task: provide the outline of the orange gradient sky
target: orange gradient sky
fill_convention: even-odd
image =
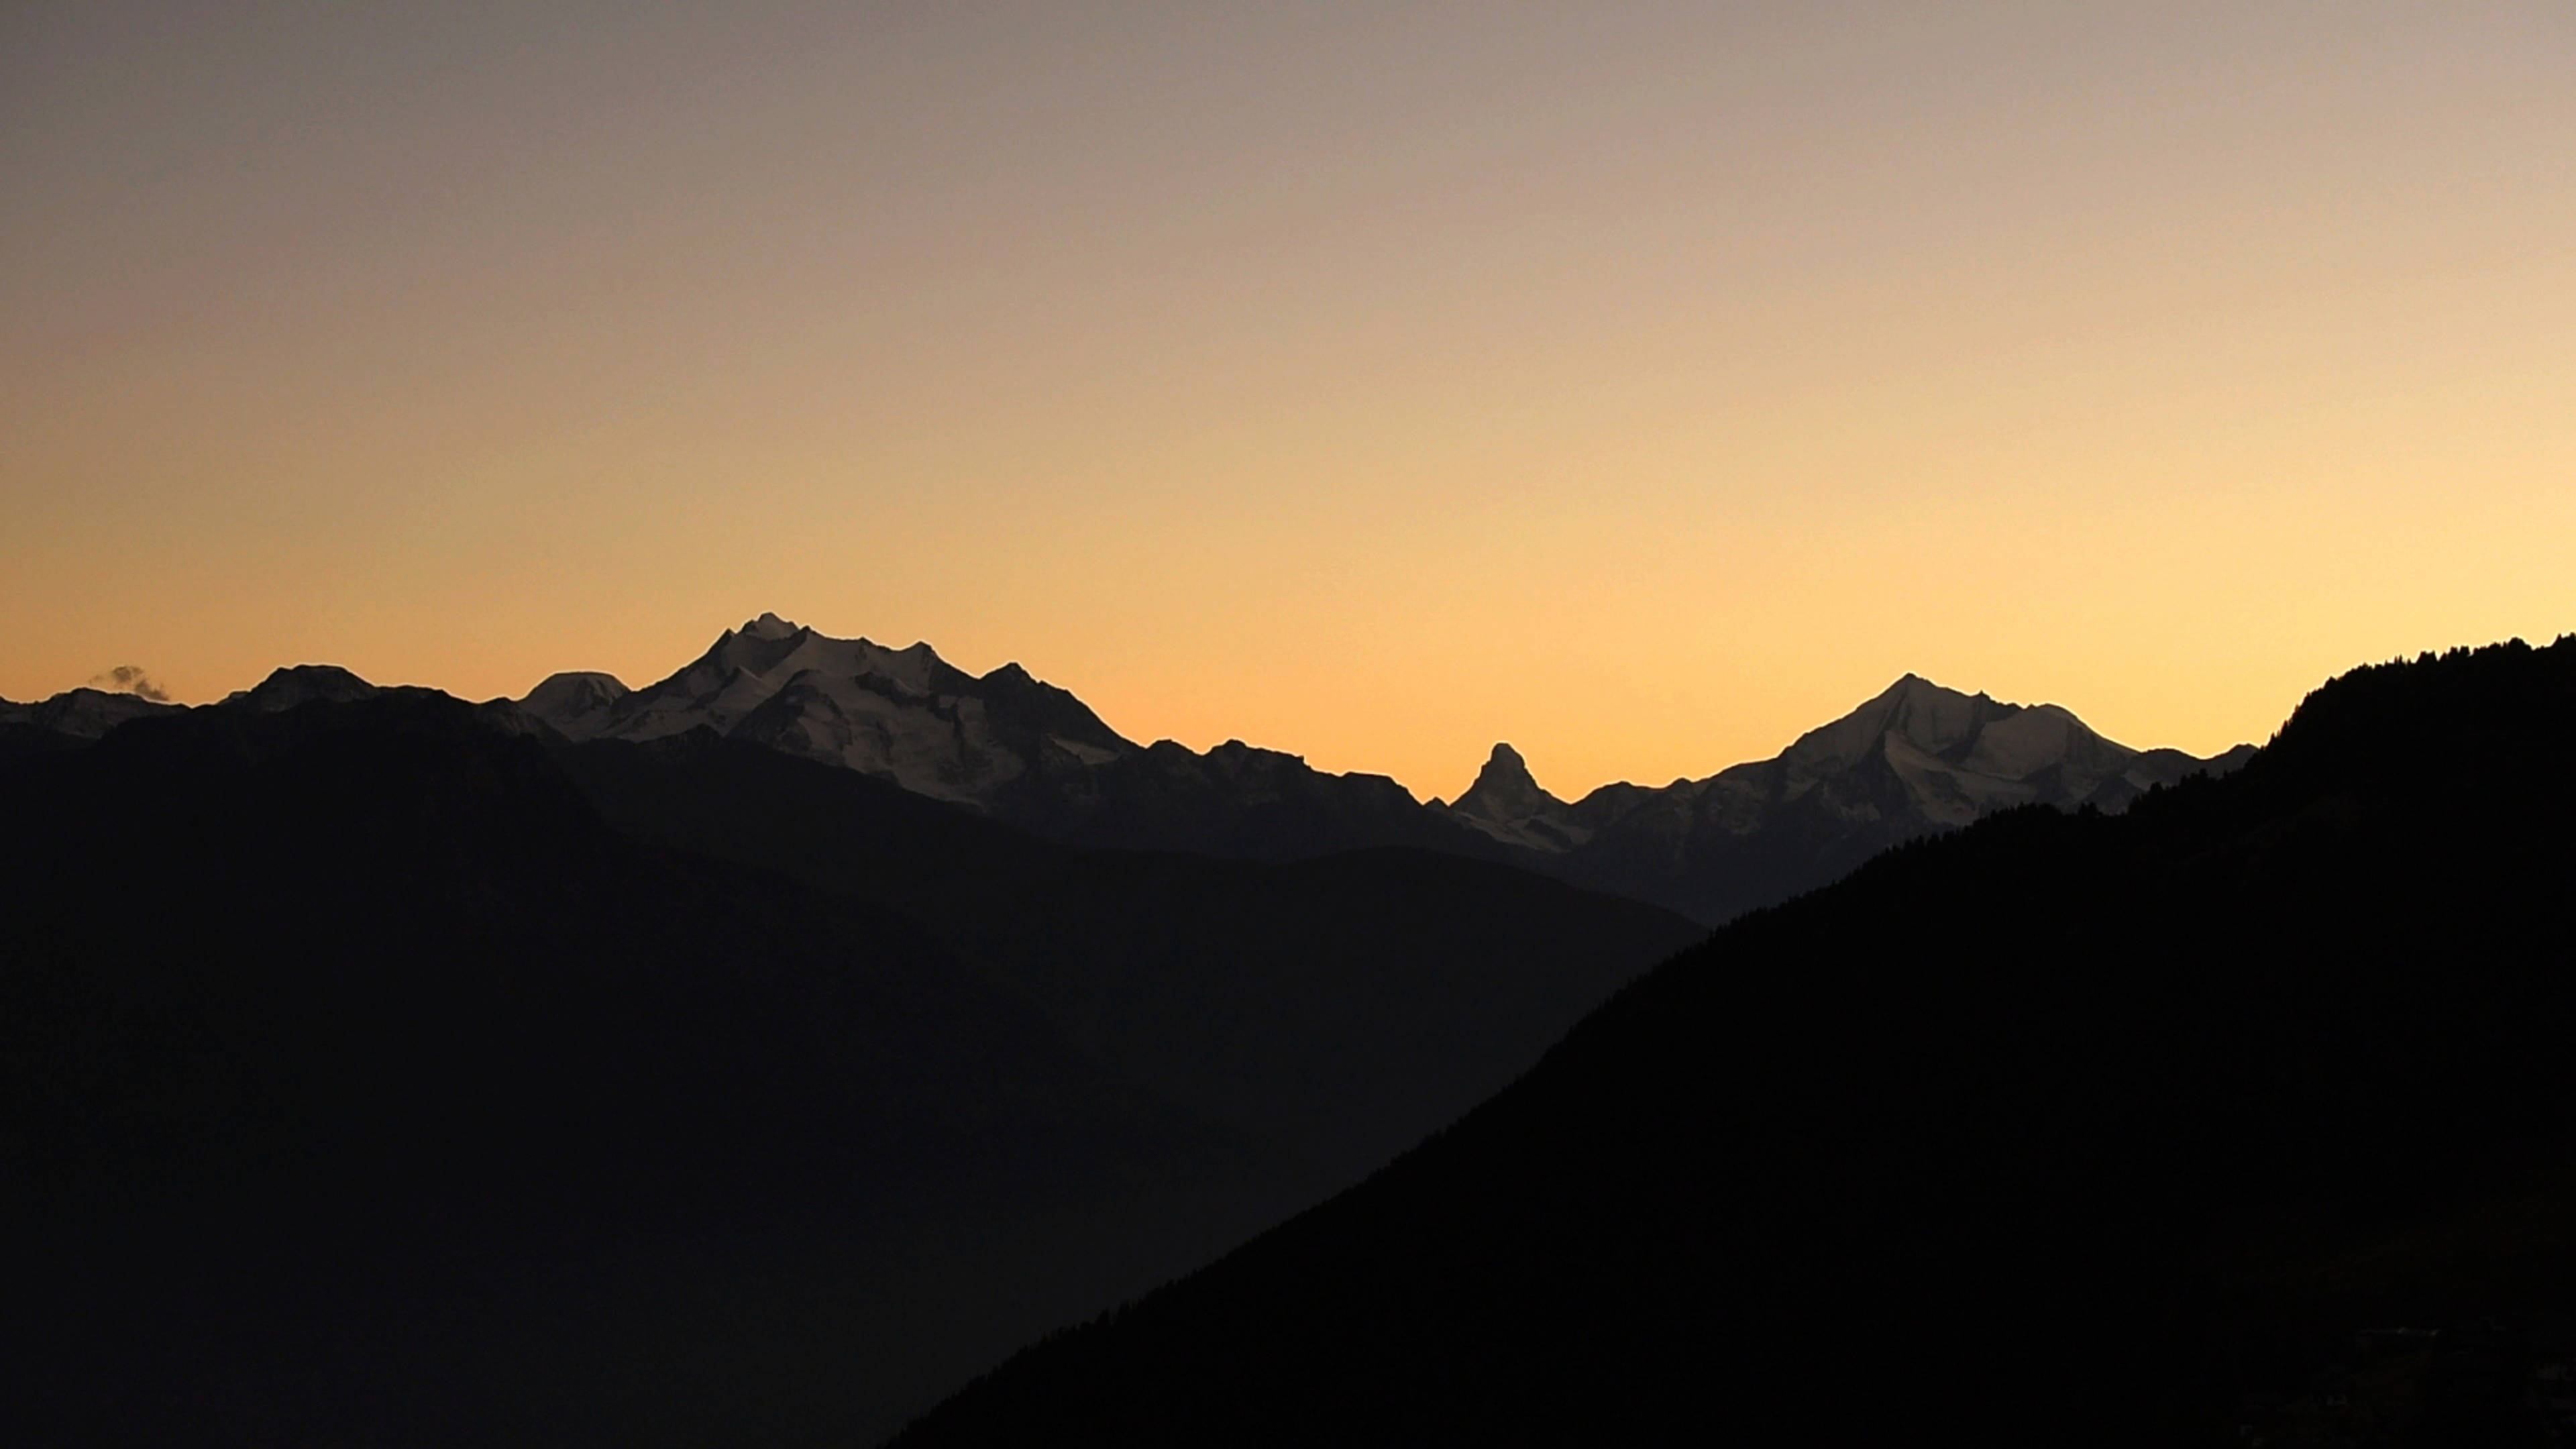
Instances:
[[[17,5],[0,17],[0,697],[38,698],[131,663],[200,701],[302,660],[486,698],[577,667],[648,682],[760,610],[899,645],[921,637],[971,671],[1018,659],[1137,739],[1246,740],[1453,795],[1503,737],[1561,794],[1622,778],[1659,782],[1763,755],[1911,670],[1955,687],[2068,705],[2115,739],[2208,752],[2265,735],[2330,672],[2401,653],[2576,626],[2576,6],[2528,4],[1487,4],[1443,5]]]

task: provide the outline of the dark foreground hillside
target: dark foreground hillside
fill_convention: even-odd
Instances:
[[[902,1445],[1784,1442],[2549,1443],[2546,1367],[2576,1310],[2576,848],[2576,640],[2538,652],[2516,644],[2355,672],[2324,687],[2241,774],[2150,793],[2121,818],[2021,810],[1885,856],[1839,886],[1745,919],[1622,993],[1501,1096],[1371,1180],[1180,1283],[1021,1356],[911,1428]]]
[[[692,773],[686,748],[620,758],[616,819],[522,720],[417,690],[265,710],[252,701],[120,725],[96,743],[0,761],[0,1442],[89,1444],[856,1443],[876,1437],[1041,1329],[1140,1291],[1348,1180],[1384,1125],[1455,1112],[1520,1067],[1592,1001],[1693,934],[1672,918],[1477,863],[1415,857],[1291,868],[1088,856],[820,766],[763,756],[743,774]],[[1286,1065],[1331,1019],[1221,1022],[1246,1071],[1173,1070],[1174,1031],[1262,1004],[1226,981],[1339,983],[1356,965],[1420,1024],[1462,1016],[1426,1039],[1360,1039],[1356,1064],[1317,1060],[1301,1096]],[[1162,878],[1190,881],[1197,916],[1137,922]]]

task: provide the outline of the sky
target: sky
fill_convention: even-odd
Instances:
[[[137,665],[182,700],[209,700],[300,661],[483,699],[580,667],[647,683],[760,611],[989,669],[1016,660],[1139,740],[1248,741],[1453,796],[1503,738],[1558,792],[1693,776],[1769,753],[1912,671],[1955,688],[2065,705],[2117,740],[2209,752],[2269,735],[2309,688],[2357,662],[2576,627],[2576,6],[2524,3],[1292,4],[101,3],[0,5],[0,696],[28,700]]]

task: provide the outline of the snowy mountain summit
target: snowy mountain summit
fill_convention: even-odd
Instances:
[[[1136,750],[1071,694],[1036,680],[1014,663],[978,678],[945,663],[926,642],[896,649],[863,638],[842,641],[766,612],[721,636],[701,657],[664,680],[632,692],[611,675],[593,672],[558,673],[539,684],[518,705],[571,739],[654,740],[700,729],[859,770],[924,795],[987,808],[1012,781],[1049,766],[1100,764]]]
[[[1909,673],[1847,715],[1803,734],[1778,756],[1658,788],[1616,783],[1569,803],[1540,788],[1515,750],[1500,744],[1473,786],[1445,810],[1450,818],[1501,843],[1555,859],[1543,867],[1581,883],[1648,896],[1712,922],[1830,880],[1868,856],[1904,839],[1964,825],[1992,811],[2034,803],[2117,812],[2146,790],[2199,772],[2225,773],[2253,754],[2245,745],[2207,761],[2173,749],[2139,750],[2108,740],[2060,705],[2023,706],[1951,690]]]

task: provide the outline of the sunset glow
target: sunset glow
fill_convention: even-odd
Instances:
[[[1381,11],[1275,6],[8,6],[0,22],[0,697],[40,698],[130,663],[198,702],[304,660],[483,699],[580,667],[647,683],[764,609],[839,635],[931,644],[974,673],[1016,659],[1136,740],[1247,741],[1454,796],[1500,737],[1556,792],[1704,774],[1780,747],[1911,670],[1954,688],[2066,705],[2115,740],[2209,753],[2267,736],[2308,688],[2362,661],[2576,625],[2576,9],[2526,4],[1427,5]]]

